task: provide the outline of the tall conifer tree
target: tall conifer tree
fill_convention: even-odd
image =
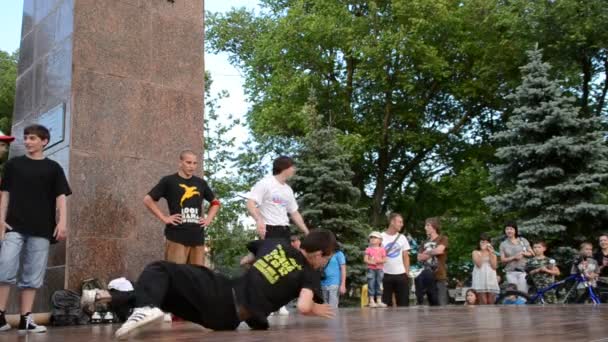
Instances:
[[[491,176],[504,191],[501,195],[486,197],[485,201],[495,213],[517,215],[521,229],[529,234],[556,239],[566,237],[576,239],[587,237],[605,221],[608,210],[602,191],[608,180],[608,149],[606,145],[606,135],[599,117],[583,117],[578,108],[573,106],[573,99],[564,95],[558,82],[550,79],[549,74],[550,64],[543,63],[541,50],[535,49],[528,52],[529,63],[522,67],[523,81],[511,97],[517,106],[508,120],[507,129],[494,135],[494,139],[500,146],[495,154],[502,162],[491,169]]]

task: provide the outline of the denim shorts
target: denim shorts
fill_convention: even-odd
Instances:
[[[42,286],[47,266],[50,242],[47,238],[24,235],[16,232],[6,232],[4,240],[0,242],[0,284],[13,284],[17,283],[18,287],[24,289],[36,289]],[[22,261],[22,271],[18,284],[17,281],[17,276],[20,260]]]

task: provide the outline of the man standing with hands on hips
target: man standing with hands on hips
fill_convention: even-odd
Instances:
[[[272,175],[267,176],[257,182],[247,196],[247,208],[249,213],[254,219],[256,223],[257,232],[261,239],[274,239],[279,240],[286,245],[290,245],[290,238],[289,219],[290,217],[302,232],[307,235],[309,231],[301,215],[298,211],[298,206],[292,188],[287,184],[287,180],[294,176],[296,172],[294,162],[290,157],[284,156],[280,156],[273,161],[273,168]],[[279,310],[279,314],[288,314],[288,311],[283,307]]]
[[[165,259],[178,264],[190,264],[204,266],[205,254],[204,246],[205,240],[204,229],[210,225],[220,208],[220,203],[204,179],[194,175],[198,165],[198,156],[191,150],[183,150],[179,156],[179,168],[177,173],[163,177],[159,182],[144,198],[144,205],[160,220],[166,224],[165,231],[166,240]],[[165,215],[159,208],[157,203],[162,198],[166,198],[169,210],[169,215]],[[203,204],[203,199],[209,202],[210,206],[206,216],[202,214]]]

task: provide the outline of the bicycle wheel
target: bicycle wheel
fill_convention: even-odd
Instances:
[[[577,289],[578,283],[576,280],[572,280],[563,283],[555,289],[557,300],[556,304],[562,304],[577,303],[579,299],[579,295]]]

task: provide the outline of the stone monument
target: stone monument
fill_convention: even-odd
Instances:
[[[68,198],[68,240],[52,246],[44,288],[38,292],[34,312],[49,312],[49,298],[53,291],[64,288],[79,289],[82,280],[92,276],[107,281],[116,277],[125,276],[133,280],[148,262],[162,258],[164,241],[161,224],[148,213],[142,202],[146,193],[162,176],[176,170],[178,152],[186,147],[202,153],[204,71],[203,66],[203,0],[24,0],[22,33],[12,133],[18,138],[11,146],[10,157],[22,154],[22,130],[30,123],[40,123],[50,128],[52,137],[45,154],[63,166],[74,194]],[[9,313],[18,311],[18,296],[12,292]]]

